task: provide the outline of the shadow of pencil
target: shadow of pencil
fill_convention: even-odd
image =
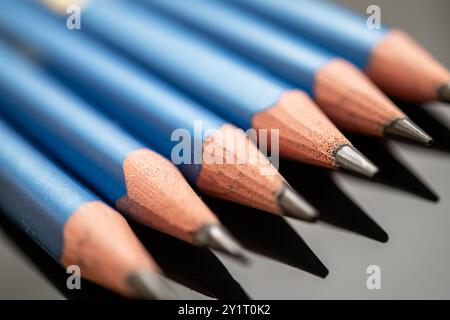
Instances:
[[[208,250],[196,248],[171,237],[161,234],[146,227],[133,224],[133,229],[139,233],[139,237],[146,247],[150,249],[153,256],[160,265],[163,271],[173,280],[211,297],[221,299],[235,299],[244,300],[249,298],[242,288],[232,277],[217,257]],[[24,255],[65,298],[72,300],[123,300],[124,298],[83,278],[81,290],[69,290],[66,285],[68,275],[63,268],[29,237],[10,222],[0,213],[0,228],[13,243],[16,248]]]
[[[371,181],[401,190],[436,203],[439,199],[438,195],[413,171],[405,164],[400,159],[390,147],[389,142],[376,138],[349,134],[348,137],[357,148],[377,165],[380,170],[376,177]]]
[[[113,293],[108,290],[94,284],[87,280],[83,279],[80,290],[69,290],[67,287],[66,282],[69,275],[65,271],[61,266],[30,238],[13,224],[4,218],[4,216],[0,211],[0,228],[13,243],[16,248],[22,253],[58,291],[66,298],[72,300],[98,300],[102,299],[115,300],[124,300],[121,297]]]
[[[210,208],[217,214],[221,221],[242,244],[247,249],[264,256],[318,276],[324,278],[328,275],[329,271],[304,241],[286,221],[281,217],[233,203],[211,198],[206,196],[202,198]]]
[[[133,229],[143,244],[151,253],[153,257],[167,276],[167,277],[196,291],[210,297],[223,300],[248,300],[249,298],[238,282],[236,281],[217,257],[209,250],[196,247],[182,241],[146,227],[135,223],[130,223]]]
[[[292,186],[320,212],[320,220],[331,225],[359,234],[380,242],[388,242],[388,234],[357,205],[353,201],[335,182],[333,178],[333,173],[326,169],[310,165],[302,164],[286,160],[282,160],[280,167],[281,172]]]
[[[431,109],[431,106],[423,106],[419,104],[413,103],[408,103],[396,101],[394,102],[418,125],[434,139],[434,142],[429,148],[440,151],[450,153],[450,124],[442,122],[437,116],[427,109]],[[408,140],[399,139],[399,140],[410,143],[416,145],[416,144]]]

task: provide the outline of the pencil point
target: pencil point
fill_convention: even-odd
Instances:
[[[349,145],[341,145],[335,153],[335,159],[339,167],[360,174],[364,175],[368,177],[372,177],[378,172],[378,168],[369,160],[354,147]]]
[[[128,283],[134,292],[137,298],[141,299],[150,300],[170,300],[175,298],[175,295],[168,285],[166,283],[162,276],[154,272],[146,271],[141,270],[132,274],[128,278]]]
[[[425,132],[418,126],[408,118],[401,118],[395,120],[385,128],[385,133],[394,136],[406,138],[419,142],[425,145],[430,145],[433,143],[433,139]]]
[[[443,102],[450,103],[450,82],[448,82],[440,87],[438,90],[438,99]]]
[[[282,209],[284,214],[289,217],[305,221],[311,222],[315,222],[319,218],[319,214],[317,210],[313,207],[296,192],[290,187],[284,184],[278,198],[279,205]]]
[[[245,255],[243,250],[240,245],[228,231],[222,226],[218,224],[207,224],[202,227],[194,236],[197,244],[211,248],[225,253],[235,258],[240,262],[244,264],[248,264],[249,263],[248,259]]]

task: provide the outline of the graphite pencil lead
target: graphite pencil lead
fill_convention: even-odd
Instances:
[[[196,240],[196,244],[208,247],[225,253],[235,258],[240,262],[244,264],[248,264],[249,263],[248,259],[245,255],[243,250],[239,243],[234,238],[224,227],[218,224],[206,224],[195,234],[194,239]]]
[[[316,221],[319,217],[318,211],[313,207],[296,192],[289,186],[285,185],[282,189],[279,195],[278,199],[279,205],[282,209],[284,214],[289,217],[305,221],[312,222]]]
[[[450,82],[448,82],[440,87],[438,91],[438,96],[439,100],[443,102],[450,103]]]
[[[133,291],[135,296],[139,299],[152,300],[171,300],[177,297],[173,292],[173,291],[166,282],[164,278],[155,272],[145,270],[141,270],[130,275],[127,280],[128,284]]]
[[[433,143],[433,139],[425,132],[418,126],[412,121],[408,118],[401,118],[395,120],[385,128],[385,133],[390,135],[395,136],[406,138],[419,142],[425,145],[429,145]]]
[[[369,160],[355,148],[349,145],[342,145],[335,153],[335,159],[339,167],[354,172],[370,177],[372,177],[378,172],[378,168]]]

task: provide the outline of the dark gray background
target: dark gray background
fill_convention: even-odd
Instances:
[[[394,142],[394,151],[400,159],[427,182],[440,196],[440,202],[434,203],[397,188],[388,187],[346,175],[336,175],[339,185],[351,198],[388,232],[390,239],[388,243],[380,243],[344,230],[324,224],[312,225],[289,221],[291,225],[305,240],[331,272],[325,280],[308,273],[256,254],[250,254],[253,262],[249,268],[243,267],[226,258],[220,257],[230,272],[253,299],[304,299],[325,298],[361,299],[430,298],[450,299],[450,186],[450,153]],[[46,276],[36,268],[36,261],[44,270],[49,262],[39,262],[44,255],[15,232],[5,231],[11,227],[2,222],[0,226],[0,299],[64,299],[64,295],[53,286],[49,280],[63,285],[63,273],[49,268]],[[338,1],[363,11],[370,3],[381,6],[383,22],[404,28],[445,64],[450,67],[450,43],[448,39],[450,4],[449,0],[379,0],[373,1],[349,0]],[[373,264],[381,267],[382,290],[371,290],[366,289],[366,267]],[[450,106],[433,104],[423,107],[450,128]],[[203,298],[205,297],[182,286],[174,285],[183,298]],[[450,135],[444,134],[436,139],[449,142]],[[38,256],[34,264],[29,258],[30,253]],[[268,233],[263,236],[269,240],[273,236]],[[84,297],[89,298],[91,293],[85,292]],[[327,195],[323,194],[323,201],[327,201]],[[344,209],[337,206],[336,213]]]

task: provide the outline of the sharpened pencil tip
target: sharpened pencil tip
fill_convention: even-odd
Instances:
[[[176,298],[176,296],[173,291],[166,282],[164,278],[155,272],[151,272],[146,270],[142,270],[131,274],[128,278],[128,284],[134,292],[136,297],[140,299],[151,300],[170,300]]]
[[[395,120],[388,125],[385,129],[385,133],[389,135],[406,138],[423,144],[427,146],[433,144],[433,139],[424,131],[412,121],[408,118],[401,118]]]
[[[249,261],[240,245],[230,233],[222,226],[218,224],[207,224],[202,227],[195,235],[196,244],[218,250],[227,254],[238,260],[240,262],[247,265]]]
[[[371,178],[378,172],[378,168],[369,160],[361,153],[354,147],[349,145],[342,145],[335,153],[335,159],[339,167]]]
[[[285,184],[282,188],[278,197],[278,202],[283,211],[284,215],[293,218],[309,222],[314,222],[318,220],[319,216],[318,211],[305,200],[296,192],[292,188]]]
[[[448,82],[440,87],[438,90],[438,99],[443,102],[450,103],[450,82]]]

